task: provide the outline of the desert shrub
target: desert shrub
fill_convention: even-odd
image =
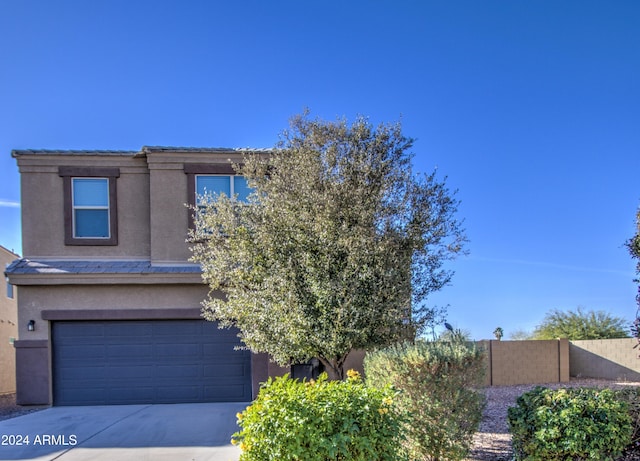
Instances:
[[[640,449],[640,388],[635,387],[615,391],[616,397],[627,404],[632,426],[632,433],[630,442],[625,451],[633,451],[638,452]]]
[[[575,388],[552,390],[538,386],[533,390],[523,394],[517,399],[516,406],[508,409],[508,421],[512,435],[512,443],[516,460],[539,461],[582,460],[602,461],[614,459],[630,443],[632,428],[628,405],[616,396],[613,390],[605,389]]]
[[[470,449],[473,434],[477,429],[481,420],[484,403],[484,395],[476,389],[481,385],[484,372],[483,353],[471,343],[437,341],[398,345],[368,354],[365,359],[365,372],[368,384],[375,386],[386,386],[391,385],[399,391],[398,406],[405,416],[403,428],[405,433],[405,447],[411,459],[420,460],[463,460]]]
[[[400,428],[399,417],[394,408],[396,393],[391,387],[373,388],[365,385],[356,372],[348,371],[349,378],[345,381],[328,381],[325,373],[316,381],[301,382],[286,376],[268,380],[262,387],[255,402],[237,415],[241,430],[233,435],[232,443],[239,445],[242,451],[240,461],[325,461],[329,460],[352,461],[394,461],[402,459],[400,447]]]

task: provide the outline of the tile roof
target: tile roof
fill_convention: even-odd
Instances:
[[[14,158],[19,156],[30,155],[72,156],[74,155],[83,156],[134,156],[145,155],[149,153],[167,152],[174,153],[216,153],[231,152],[246,153],[259,152],[268,153],[274,149],[268,148],[259,148],[241,147],[237,148],[217,147],[184,147],[162,146],[143,146],[139,151],[125,150],[85,150],[75,149],[71,150],[57,149],[16,149],[12,150],[11,154]]]
[[[20,259],[12,262],[6,269],[5,274],[10,275],[37,274],[172,274],[179,274],[183,273],[198,274],[201,272],[200,266],[189,264],[164,266],[152,265],[150,261],[126,261],[104,260],[103,261],[61,260],[34,261],[26,259]]]
[[[22,156],[23,155],[49,155],[53,156],[58,155],[80,155],[87,156],[85,155],[102,156],[133,156],[140,153],[138,151],[120,150],[67,150],[45,149],[14,149],[11,153],[12,157]]]
[[[198,153],[200,152],[205,153],[212,152],[210,153],[221,152],[269,152],[273,150],[270,148],[261,148],[239,147],[234,148],[222,147],[185,147],[163,146],[143,146],[141,150],[142,153],[163,152],[181,152]]]

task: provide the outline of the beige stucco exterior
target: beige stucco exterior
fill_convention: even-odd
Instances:
[[[15,358],[15,351],[13,345],[14,340],[18,337],[17,302],[17,288],[6,287],[6,281],[3,285],[3,289],[0,293],[0,394],[12,393],[16,391]],[[19,256],[0,245],[0,263],[3,269]]]
[[[51,285],[29,286],[24,287],[20,294],[20,318],[19,339],[40,340],[49,340],[49,329],[46,320],[43,320],[43,312],[58,311],[82,311],[93,310],[97,312],[127,310],[199,310],[207,294],[207,287],[202,284],[194,285],[190,284],[180,285],[125,285]],[[36,319],[36,331],[27,331],[27,325],[30,319]],[[117,313],[112,316],[118,318]]]
[[[17,157],[21,180],[23,247],[24,257],[31,259],[54,258],[100,258],[123,259],[147,259],[150,253],[149,200],[149,173],[144,159],[130,155],[97,154],[84,156],[78,153],[73,155],[26,155]],[[95,167],[104,166],[120,168],[120,176],[117,181],[119,238],[119,244],[115,246],[65,246],[63,210],[64,206],[63,179],[57,174],[60,166],[87,167]]]
[[[190,256],[187,242],[187,227],[181,224],[187,223],[189,217],[187,179],[183,167],[188,164],[203,164],[212,163],[212,158],[215,158],[215,163],[226,164],[242,162],[242,154],[234,151],[220,152],[213,156],[210,152],[199,152],[189,151],[167,152],[163,151],[147,154],[148,169],[150,173],[149,198],[151,206],[150,222],[151,236],[151,260],[158,264],[168,264],[187,261]]]
[[[215,164],[228,165],[243,161],[243,152],[221,149],[206,150],[188,149],[158,149],[149,148],[140,152],[50,152],[14,151],[21,176],[23,239],[24,257],[29,259],[56,258],[76,259],[80,258],[139,259],[149,259],[155,264],[186,263],[190,255],[186,241],[189,218],[187,180],[184,167],[189,164]],[[69,246],[64,244],[64,226],[63,211],[64,205],[63,180],[58,173],[58,168],[65,167],[120,168],[120,175],[117,180],[118,212],[118,246]]]
[[[15,348],[17,360],[18,404],[52,404],[52,382],[51,323],[57,320],[98,320],[191,319],[200,318],[201,303],[207,296],[207,287],[202,281],[196,265],[189,262],[190,253],[186,240],[189,226],[188,181],[185,165],[228,165],[242,160],[243,152],[231,149],[145,148],[135,152],[61,151],[14,151],[21,177],[22,215],[24,267],[38,261],[45,270],[13,270],[8,273],[11,282],[20,287]],[[65,244],[65,193],[61,167],[87,170],[101,168],[120,172],[116,179],[117,245]],[[148,269],[137,272],[80,269],[62,270],[56,267],[55,261],[91,262],[110,261],[124,264],[129,261],[148,264]],[[269,374],[282,374],[283,370],[273,366],[264,354],[253,354],[252,359],[252,378],[254,394]],[[27,323],[34,319],[36,326],[34,331],[27,331]]]

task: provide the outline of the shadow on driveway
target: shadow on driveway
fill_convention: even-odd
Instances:
[[[65,461],[88,460],[185,460],[238,461],[240,450],[229,443],[231,436],[237,430],[236,413],[247,407],[248,403],[199,403],[194,404],[140,405],[65,407],[55,407],[0,422],[0,460],[56,460]]]

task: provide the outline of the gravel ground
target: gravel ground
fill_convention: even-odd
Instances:
[[[484,390],[487,399],[482,421],[479,430],[474,436],[472,450],[466,461],[510,461],[514,457],[511,448],[511,437],[508,430],[507,417],[507,410],[510,406],[514,406],[517,398],[522,394],[536,387],[537,385],[518,385],[516,386],[499,386],[489,387]],[[620,382],[591,379],[572,379],[567,383],[550,383],[538,385],[555,389],[563,387],[589,387],[619,389],[631,386],[640,386],[640,382]],[[616,461],[640,461],[640,453],[627,453]]]
[[[0,397],[0,421],[38,411],[49,407],[47,406],[21,406],[16,404],[16,394],[2,394]]]

